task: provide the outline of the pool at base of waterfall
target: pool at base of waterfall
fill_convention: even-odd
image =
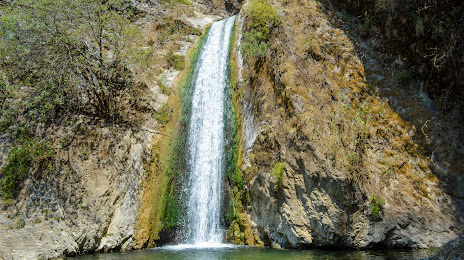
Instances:
[[[350,251],[346,250],[289,250],[265,248],[261,247],[239,246],[224,244],[199,245],[183,245],[167,246],[151,249],[122,253],[112,253],[88,255],[76,257],[75,259],[84,260],[96,259],[101,260],[117,260],[121,259],[144,260],[166,259],[171,260],[183,259],[214,260],[218,259],[235,260],[246,260],[250,259],[257,260],[299,260],[346,259],[379,260],[399,259],[410,260],[427,258],[432,254],[431,250],[402,250],[398,249],[384,250],[370,250],[366,251],[354,250]]]

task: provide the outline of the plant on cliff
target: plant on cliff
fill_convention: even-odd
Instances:
[[[54,151],[50,148],[46,142],[35,142],[26,140],[22,146],[12,148],[8,156],[8,161],[5,166],[0,169],[0,196],[5,199],[11,199],[15,197],[22,182],[28,175],[31,168],[36,171],[39,170],[43,173],[49,170],[50,161],[54,154]]]
[[[182,55],[176,54],[172,54],[170,57],[170,62],[173,67],[177,70],[183,70],[185,68],[185,64],[184,57]]]
[[[5,199],[9,199],[13,198],[16,194],[18,187],[22,182],[27,175],[32,158],[29,150],[27,149],[15,147],[10,152],[8,158],[8,163],[1,169],[0,174],[0,195]]]
[[[267,0],[254,0],[249,3],[246,13],[249,18],[246,24],[246,28],[243,34],[243,40],[241,50],[245,57],[251,59],[261,58],[266,55],[269,43],[269,38],[271,30],[281,22],[276,10]]]
[[[286,163],[284,162],[276,162],[273,167],[273,175],[275,179],[275,188],[279,190],[283,188],[283,181],[286,165]]]
[[[64,114],[71,113],[92,113],[107,119],[114,120],[118,118],[122,97],[132,86],[131,74],[124,61],[126,51],[129,41],[136,33],[135,27],[130,26],[131,11],[126,1],[118,0],[107,1],[95,0],[78,1],[74,0],[43,0],[39,1],[23,0],[21,1],[7,1],[2,8],[0,20],[0,64],[3,81],[12,83],[10,89],[17,95],[19,100],[9,100],[10,108],[1,114],[2,132],[15,131],[21,128],[32,129],[39,123],[49,124]],[[7,120],[12,116],[16,120]]]
[[[385,199],[382,198],[373,193],[369,199],[371,208],[371,213],[373,218],[375,219],[379,217],[380,216],[380,212],[382,209],[385,203]]]

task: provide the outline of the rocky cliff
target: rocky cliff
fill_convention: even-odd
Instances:
[[[243,215],[237,214],[229,230],[229,239],[238,243],[259,244],[285,248],[328,247],[370,248],[375,247],[433,247],[442,245],[462,232],[463,214],[463,202],[458,182],[462,176],[462,127],[448,122],[446,117],[440,117],[433,102],[419,89],[412,89],[411,85],[420,84],[421,78],[407,79],[398,75],[408,72],[408,67],[377,38],[364,36],[361,31],[356,29],[358,20],[342,10],[338,10],[328,1],[271,1],[256,0],[245,3],[238,20],[241,31],[237,43],[236,61],[240,75],[234,89],[234,100],[238,111],[241,133],[240,148],[243,158],[238,165],[248,183],[238,197],[243,205]],[[437,126],[451,125],[453,134],[445,136],[429,130],[430,119]],[[431,146],[436,147],[434,152],[427,150]]]
[[[136,13],[133,23],[143,32],[141,38],[134,38],[129,66],[135,85],[133,96],[123,98],[122,112],[128,120],[114,122],[80,111],[58,116],[51,122],[40,123],[32,132],[38,140],[45,140],[48,148],[43,152],[40,145],[23,147],[36,149],[41,159],[33,162],[14,199],[1,199],[0,204],[0,258],[11,259],[51,258],[93,252],[128,250],[154,246],[172,238],[176,227],[167,221],[167,206],[172,196],[165,187],[174,187],[168,172],[172,158],[173,138],[182,121],[178,83],[186,75],[190,65],[186,58],[189,49],[196,45],[206,26],[214,20],[240,11],[236,27],[237,34],[231,59],[231,87],[237,122],[237,140],[230,157],[236,167],[227,175],[229,200],[224,203],[224,222],[229,226],[227,238],[234,243],[289,248],[325,247],[337,248],[406,247],[436,247],[458,236],[464,223],[464,184],[462,180],[464,132],[459,102],[446,96],[458,92],[459,88],[431,90],[436,82],[462,82],[454,59],[439,59],[442,53],[429,50],[443,67],[451,66],[454,76],[449,78],[429,64],[420,70],[421,59],[415,57],[427,49],[419,44],[415,53],[402,50],[398,35],[406,36],[413,29],[394,33],[403,24],[389,24],[392,34],[382,35],[384,23],[372,22],[374,1],[259,0],[241,1],[207,1],[148,0],[130,2]],[[0,139],[0,164],[5,167],[9,160],[8,156],[19,141],[17,136],[2,132]],[[437,36],[446,38],[449,47],[461,55],[462,51],[454,44],[459,37],[445,37],[448,29],[459,28],[453,19],[448,27],[430,29]],[[421,25],[431,23],[433,17],[414,24],[415,37],[403,37],[410,46],[424,37]],[[0,104],[14,103],[21,99],[0,96]],[[383,17],[388,10],[394,7],[380,5],[379,15]],[[0,71],[2,91],[9,76]],[[456,107],[446,107],[439,97],[451,100]],[[28,92],[26,88],[19,91],[18,97]],[[431,70],[435,76],[423,78]]]
[[[33,159],[13,199],[0,199],[0,259],[46,259],[94,252],[125,251],[148,246],[147,237],[159,235],[150,229],[150,225],[159,225],[159,219],[146,219],[146,212],[162,204],[161,199],[150,201],[152,181],[160,185],[161,181],[152,170],[153,157],[166,151],[160,151],[159,140],[170,134],[163,130],[172,118],[176,104],[170,100],[178,95],[175,79],[185,67],[187,50],[196,45],[206,26],[214,21],[229,14],[224,3],[207,1],[131,1],[130,5],[136,15],[132,22],[141,33],[131,40],[127,58],[134,88],[121,98],[121,113],[124,120],[113,121],[85,111],[75,111],[59,114],[50,122],[40,123],[36,129],[31,129],[33,146],[21,141],[13,134],[6,132],[0,138],[0,167],[15,159],[11,152],[14,147],[35,154],[34,149],[44,148],[39,159]],[[164,189],[158,186],[158,195],[163,196]],[[104,54],[111,58],[113,54],[109,51]],[[232,1],[227,8],[234,10]],[[15,102],[7,97],[6,102]],[[154,233],[147,235],[147,230]]]

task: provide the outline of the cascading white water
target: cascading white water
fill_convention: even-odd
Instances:
[[[187,242],[197,245],[221,244],[223,233],[220,227],[220,213],[223,166],[224,138],[224,112],[225,92],[227,85],[227,71],[230,40],[235,17],[231,17],[212,24],[198,61],[196,69],[196,79],[194,79],[190,126],[188,138],[189,156],[188,154],[189,176],[187,211]]]

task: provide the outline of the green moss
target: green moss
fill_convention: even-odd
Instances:
[[[161,0],[161,4],[168,6],[175,6],[175,5],[180,3],[186,5],[190,6],[192,3],[190,1],[186,0]]]
[[[163,105],[163,106],[160,110],[160,111],[155,113],[155,118],[158,123],[164,125],[168,123],[171,119],[172,115],[172,111],[169,105],[167,103]]]
[[[241,189],[243,188],[243,175],[241,170],[240,169],[236,169],[234,173],[235,182],[238,188]]]
[[[249,7],[247,10],[247,14],[251,19],[251,23],[250,27],[262,33],[264,38],[268,38],[270,30],[274,25],[280,24],[280,18],[277,13],[276,9],[266,0],[252,0]]]

